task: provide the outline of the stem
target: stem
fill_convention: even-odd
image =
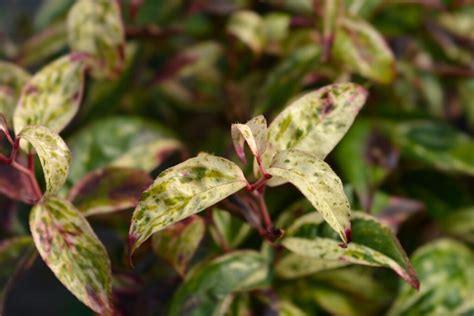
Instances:
[[[252,184],[248,184],[246,189],[248,190],[246,191],[252,192],[256,190],[259,190],[264,187],[267,181],[272,177],[270,174],[266,174],[266,175],[262,177],[254,183]]]
[[[270,215],[269,215],[267,207],[264,198],[264,188],[262,191],[258,190],[253,192],[254,196],[257,198],[257,202],[266,228],[268,230],[272,230],[273,226]]]
[[[30,171],[30,172],[34,173],[35,169],[35,164],[34,157],[32,153],[28,153],[28,160],[27,164],[28,168]]]
[[[19,138],[17,138],[12,145],[12,149],[10,155],[10,161],[15,163],[18,152],[19,146]]]
[[[30,179],[35,196],[35,200],[40,200],[42,195],[42,193],[34,173],[17,162],[12,160],[11,164],[14,168],[23,173]]]

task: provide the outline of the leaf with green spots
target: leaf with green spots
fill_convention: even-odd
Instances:
[[[70,10],[68,16],[67,24],[69,44],[72,51],[86,53],[93,57],[92,70],[92,75],[98,78],[115,78],[119,75],[123,68],[125,58],[124,54],[125,38],[123,25],[118,1],[114,0],[108,1],[84,0],[78,0]]]
[[[400,147],[402,156],[415,159],[441,170],[455,172],[463,173],[474,176],[474,141],[472,137],[442,123],[438,123],[429,121],[409,121],[409,122],[386,124],[385,126],[394,143]]]
[[[416,291],[404,284],[401,285],[398,297],[388,314],[392,316],[401,315],[405,316],[426,315],[471,315],[474,311],[473,295],[474,291],[474,254],[470,249],[461,243],[454,240],[446,239],[441,239],[432,242],[420,248],[413,254],[412,259],[413,265],[419,275],[421,283],[421,287],[420,291]]]
[[[285,279],[291,279],[303,277],[319,272],[337,268],[347,265],[348,263],[338,260],[321,260],[321,258],[313,258],[306,256],[300,255],[293,253],[287,253],[280,258],[277,262],[275,266],[275,271],[278,277]]]
[[[292,252],[300,256],[327,261],[329,265],[334,261],[340,261],[343,263],[352,263],[371,266],[376,266],[387,267],[393,270],[402,278],[415,288],[419,288],[419,282],[411,264],[407,257],[405,252],[390,229],[382,224],[375,218],[364,213],[358,212],[353,212],[352,225],[352,241],[346,248],[342,248],[336,240],[323,236],[313,236],[312,238],[292,237],[285,238],[282,242],[285,247]],[[294,235],[299,236],[299,232]]]
[[[129,235],[130,253],[132,253],[146,240],[153,234],[176,222],[201,211],[222,200],[246,186],[247,182],[241,169],[231,161],[220,157],[202,153],[198,157],[192,158],[162,172],[155,181],[143,194],[133,215]]]
[[[233,35],[241,41],[246,45],[253,51],[258,54],[263,50],[264,43],[265,39],[264,40],[262,29],[262,18],[257,13],[250,11],[244,11],[237,11],[231,16],[227,25],[227,32]]]
[[[185,276],[187,268],[201,241],[204,236],[205,230],[205,225],[204,220],[200,217],[195,215],[169,226],[165,229],[158,232],[152,236],[152,246],[155,253],[169,263],[180,275]]]
[[[46,190],[45,194],[53,194],[59,191],[65,183],[68,174],[71,158],[71,154],[67,146],[60,136],[43,126],[27,126],[18,135],[22,142],[26,141],[33,146],[41,162],[46,184]]]
[[[0,314],[3,314],[4,302],[9,288],[17,275],[30,266],[36,256],[36,254],[32,240],[29,236],[23,236],[21,237],[17,237],[10,239],[4,240],[0,242]]]
[[[273,120],[268,129],[268,144],[262,159],[264,165],[268,166],[276,152],[288,149],[296,149],[307,152],[321,159],[325,158],[337,144],[347,131],[367,98],[367,91],[361,86],[351,83],[343,83],[330,85],[304,95],[293,102]],[[283,179],[270,179],[268,184],[272,186],[284,183]]]
[[[333,56],[335,60],[341,62],[346,68],[374,81],[386,84],[392,82],[395,76],[395,59],[392,52],[383,38],[375,28],[368,23],[361,19],[349,17],[342,17],[339,21],[333,48]]]
[[[14,111],[16,107],[19,96],[23,87],[30,78],[30,74],[24,70],[13,63],[5,62],[0,61],[0,113],[4,115],[9,126],[12,127],[12,120]]]
[[[217,310],[222,310],[227,298],[234,292],[248,291],[254,289],[262,287],[269,284],[269,269],[267,259],[261,254],[250,250],[242,251],[233,252],[217,258],[204,265],[202,265],[190,272],[185,280],[174,296],[171,305],[169,315],[173,316],[177,315],[202,316],[214,315]]]
[[[247,224],[247,223],[225,211],[218,208],[213,208],[212,213],[212,220],[213,224],[210,228],[210,232],[215,242],[219,245],[222,243],[231,248],[235,248],[239,246],[249,235],[251,231],[251,226]]]
[[[99,314],[108,314],[111,310],[110,296],[111,288],[111,270],[109,258],[106,250],[86,220],[76,208],[68,201],[55,197],[47,197],[40,203],[34,206],[30,214],[30,227],[34,242],[42,258],[55,275],[71,293],[75,295],[79,300]]]
[[[288,150],[277,153],[268,170],[269,174],[283,178],[297,187],[305,196],[334,230],[339,234],[344,243],[350,242],[350,233],[351,229],[350,220],[350,206],[343,189],[342,183],[338,176],[333,172],[330,166],[320,159],[306,153],[296,150]]]
[[[151,178],[148,174],[141,170],[137,169],[113,167],[109,167],[91,172],[79,181],[70,191],[67,198],[75,205],[82,214],[86,216],[113,212],[136,207],[139,199],[142,193],[152,182]]]
[[[45,66],[31,78],[23,88],[19,102],[13,117],[14,129],[17,134],[25,127],[31,125],[42,125],[48,127],[54,132],[59,133],[72,119],[78,111],[82,98],[84,87],[86,65],[84,61],[86,57],[79,54],[69,54],[58,59]]]
[[[245,163],[246,161],[245,153],[244,149],[244,145],[246,142],[255,158],[260,160],[263,153],[265,152],[267,140],[267,124],[265,118],[261,115],[260,115],[250,120],[245,124],[232,124],[231,129],[232,138],[235,150],[240,160]]]
[[[141,169],[150,172],[159,165],[172,153],[182,148],[182,144],[171,136],[173,135],[157,123],[136,117],[112,117],[99,120],[85,127],[67,140],[73,156],[69,178],[70,184],[78,181],[90,171],[108,166],[124,167]]]

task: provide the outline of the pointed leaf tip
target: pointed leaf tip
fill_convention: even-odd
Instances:
[[[128,263],[131,269],[132,268],[134,267],[133,262],[133,254],[135,250],[136,244],[137,239],[138,239],[136,235],[130,234],[128,236]]]

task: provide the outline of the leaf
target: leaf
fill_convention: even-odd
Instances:
[[[129,235],[131,254],[147,239],[153,234],[178,221],[197,213],[222,200],[246,186],[247,182],[240,168],[232,162],[223,158],[207,154],[201,154],[197,157],[192,158],[162,172],[155,181],[143,194],[133,215]]]
[[[235,150],[239,158],[242,162],[246,163],[246,160],[244,148],[244,143],[246,142],[254,156],[258,159],[260,159],[266,148],[267,138],[267,124],[265,118],[261,115],[260,115],[250,120],[245,124],[232,124],[231,129],[232,138]]]
[[[27,126],[17,135],[22,141],[26,141],[33,146],[41,162],[46,184],[46,190],[45,194],[53,194],[59,191],[65,183],[68,174],[71,158],[71,154],[67,146],[60,136],[56,134],[49,129],[43,126]]]
[[[14,109],[15,109],[17,100],[15,98],[13,90],[8,87],[4,86],[0,86],[0,115],[2,115],[2,121],[0,127],[0,129],[8,130],[8,126],[12,126],[12,120]]]
[[[474,155],[471,154],[474,152],[474,143],[473,138],[456,130],[442,123],[438,123],[429,121],[409,121],[401,123],[386,124],[386,128],[390,134],[393,142],[399,146],[403,157],[404,156],[415,159],[441,170],[455,172],[464,173],[470,175],[474,175]]]
[[[233,35],[245,44],[257,54],[258,54],[262,51],[264,43],[264,39],[262,29],[262,19],[256,12],[250,11],[242,10],[244,11],[238,11],[232,14],[227,25],[227,32]]]
[[[432,242],[420,248],[413,254],[412,259],[413,264],[420,278],[422,286],[418,292],[403,284],[401,286],[398,297],[392,307],[388,314],[392,316],[399,315],[470,315],[474,309],[472,298],[472,293],[474,293],[474,285],[472,281],[474,278],[474,256],[471,250],[463,244],[453,240],[447,239],[441,239]]]
[[[461,12],[451,12],[453,13],[444,12],[439,15],[438,18],[439,23],[445,28],[452,33],[470,40],[474,40],[474,34],[472,30],[474,29],[474,22],[472,18],[472,12],[467,11],[465,12],[459,11]]]
[[[195,215],[176,223],[158,232],[152,236],[152,246],[155,253],[160,257],[171,264],[180,275],[184,276],[186,272],[189,263],[196,251],[205,233],[205,225],[204,220],[200,217]]]
[[[15,277],[30,266],[36,256],[34,252],[34,248],[32,240],[29,236],[23,236],[0,241],[0,314],[3,314],[3,309],[6,296],[10,286],[15,282]]]
[[[278,153],[274,158],[270,167],[267,171],[273,176],[281,177],[295,185],[305,196],[334,230],[338,233],[346,245],[350,240],[351,229],[350,220],[350,206],[343,190],[342,182],[339,178],[325,162],[311,155],[295,150],[287,150]]]
[[[247,291],[264,286],[269,283],[269,272],[267,259],[262,255],[254,251],[249,250],[245,251],[236,251],[217,258],[197,268],[190,273],[185,280],[172,299],[169,316],[184,315],[202,316],[213,315],[214,312],[219,309],[229,295],[238,291]]]
[[[323,56],[324,60],[328,60],[334,40],[334,37],[337,30],[338,22],[341,11],[341,8],[343,4],[341,0],[335,0],[331,1],[324,1],[323,12],[323,45],[324,49]]]
[[[111,269],[107,251],[97,237],[87,221],[71,203],[57,197],[48,197],[34,207],[30,214],[30,228],[36,247],[44,261],[63,285],[83,303],[99,314],[107,314],[112,310],[109,298],[111,289]]]
[[[12,127],[12,120],[14,111],[22,88],[25,84],[31,77],[29,73],[24,70],[13,63],[5,62],[0,61],[0,113],[4,115],[9,126]]]
[[[82,97],[84,88],[85,74],[86,66],[84,62],[85,57],[78,54],[69,54],[58,59],[47,65],[34,75],[23,88],[19,102],[13,117],[14,129],[17,134],[25,127],[31,125],[42,125],[48,127],[54,132],[59,133],[72,119],[78,111]]]
[[[125,39],[123,23],[122,22],[119,4],[117,0],[110,1],[78,0],[74,5],[69,12],[68,17],[67,24],[69,44],[72,51],[80,52],[89,54],[94,57],[94,62],[92,65],[92,75],[98,79],[105,78],[116,78],[120,73],[124,66],[124,53]]]
[[[152,183],[152,179],[148,174],[141,170],[137,169],[113,167],[109,167],[91,172],[79,181],[70,191],[67,198],[75,205],[82,214],[86,216],[113,212],[129,208],[136,207],[139,199],[143,191]]]
[[[298,278],[306,276],[311,275],[318,272],[338,268],[348,264],[339,260],[324,260],[312,258],[307,256],[299,255],[292,253],[288,253],[281,258],[277,263],[275,267],[275,271],[277,275],[281,278],[286,279],[291,279]]]
[[[273,120],[268,129],[268,144],[262,159],[264,165],[268,166],[276,152],[288,149],[295,149],[307,152],[321,159],[325,158],[333,149],[348,130],[367,97],[367,91],[360,86],[352,83],[343,83],[330,85],[304,95],[293,102]],[[281,179],[270,179],[268,184],[272,186],[284,183]]]
[[[210,232],[215,242],[219,245],[223,242],[231,248],[235,248],[239,246],[248,236],[251,231],[251,226],[245,222],[233,216],[228,212],[217,208],[213,208],[212,213],[212,221],[214,225],[210,226]]]
[[[395,76],[395,59],[390,49],[383,38],[373,26],[361,19],[346,17],[339,18],[339,27],[336,33],[333,50],[333,56],[336,61],[342,62],[344,66],[350,70],[379,83],[386,84],[392,82]]]
[[[30,179],[26,174],[19,171],[10,165],[2,164],[0,162],[0,193],[6,196],[11,199],[21,201],[28,204],[33,204],[37,202],[35,196],[35,192]]]
[[[397,274],[415,288],[419,288],[419,283],[414,270],[403,249],[389,228],[385,226],[372,217],[364,213],[358,212],[353,212],[352,227],[352,242],[345,248],[340,247],[336,240],[324,236],[311,238],[293,237],[287,237],[281,242],[287,249],[298,255],[331,262],[337,260],[347,263],[352,263],[371,266],[377,266],[388,267],[395,271]]]
[[[470,207],[468,208],[448,213],[446,217],[441,221],[441,225],[445,231],[458,237],[469,242],[474,243],[474,207]]]
[[[141,169],[150,172],[164,161],[169,155],[182,147],[181,143],[172,137],[170,133],[158,124],[136,117],[112,117],[99,120],[85,127],[68,139],[73,158],[68,182],[74,183],[78,181],[90,171],[108,166],[124,167]]]

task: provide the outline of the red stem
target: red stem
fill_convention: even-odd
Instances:
[[[256,198],[257,198],[257,202],[262,216],[265,226],[267,230],[270,230],[273,226],[270,215],[269,215],[265,200],[264,199],[264,187],[263,189],[254,191],[253,193]]]
[[[35,200],[40,200],[42,195],[41,189],[40,188],[35,175],[32,171],[27,168],[26,168],[17,162],[12,160],[11,164],[14,168],[23,173],[30,179],[35,196]]]

